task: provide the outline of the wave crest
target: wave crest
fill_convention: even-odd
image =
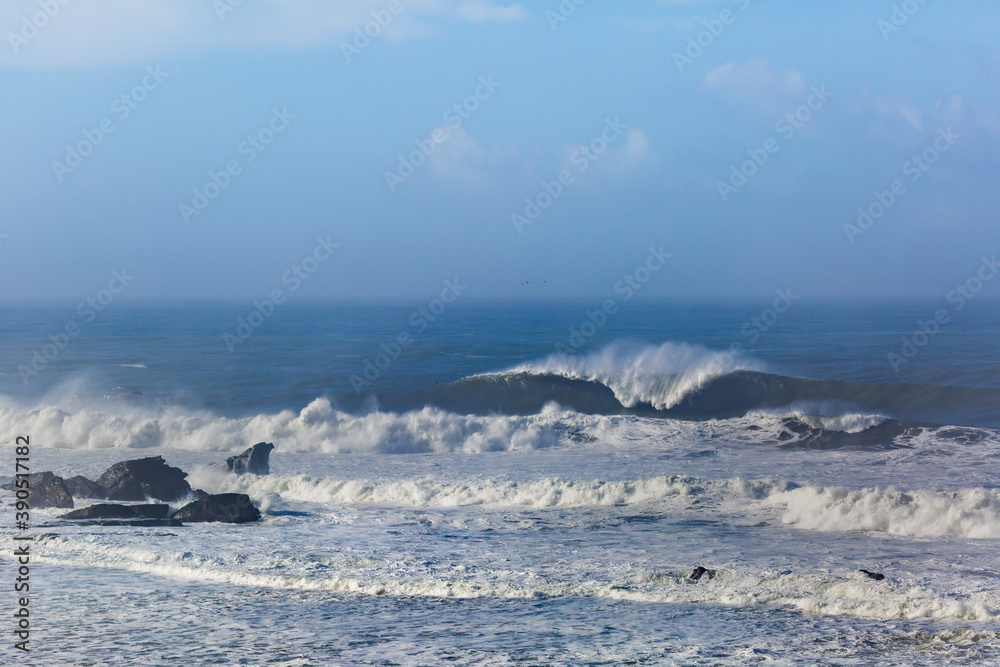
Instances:
[[[705,387],[713,380],[739,370],[762,370],[762,365],[752,360],[726,352],[714,351],[698,345],[668,342],[657,346],[622,340],[611,343],[601,350],[579,357],[561,354],[553,355],[543,360],[520,365],[507,370],[503,374],[527,373],[556,375],[571,379],[597,382],[610,388],[620,403],[627,408],[648,404],[659,410],[667,410],[677,405],[691,394]]]

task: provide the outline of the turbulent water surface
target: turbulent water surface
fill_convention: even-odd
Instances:
[[[964,314],[897,371],[888,361],[935,303],[796,305],[765,331],[744,325],[762,313],[756,304],[644,305],[624,308],[570,355],[558,353],[585,319],[590,304],[457,306],[423,329],[411,323],[412,307],[288,306],[230,352],[222,338],[247,311],[242,305],[127,307],[108,312],[44,366],[32,357],[74,314],[73,308],[7,308],[0,332],[0,418],[8,458],[0,477],[12,475],[14,435],[32,436],[32,469],[94,478],[116,461],[158,454],[188,472],[196,489],[248,493],[265,515],[259,524],[132,529],[55,526],[58,510],[35,510],[34,639],[44,664],[208,663],[225,664],[656,664],[1000,664],[1000,486],[1000,378],[996,350],[1000,319],[993,303]],[[276,443],[269,476],[225,476],[208,465],[261,440]],[[403,350],[387,345],[403,331],[415,342]],[[716,573],[697,582],[687,576],[700,564]],[[886,574],[882,582],[867,578],[860,568]]]

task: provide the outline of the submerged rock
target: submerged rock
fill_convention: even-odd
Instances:
[[[240,475],[247,473],[261,475],[269,475],[269,456],[274,447],[272,443],[260,442],[245,450],[242,454],[230,457],[223,463],[217,464],[221,469],[224,465],[227,471]]]
[[[161,456],[145,458],[121,462],[112,466],[96,481],[105,491],[108,500],[141,501],[150,498],[169,502],[178,500],[193,492],[186,479],[187,474],[178,468],[167,465]]]
[[[28,501],[31,508],[74,508],[72,496],[63,479],[51,472],[46,472],[31,474],[27,477],[30,494]],[[16,481],[3,485],[3,489],[13,491],[19,490]]]
[[[260,519],[261,515],[259,511],[253,504],[248,495],[235,493],[214,494],[185,505],[173,515],[173,519],[192,522],[215,522],[238,523],[252,522]]]
[[[109,519],[167,519],[169,512],[169,505],[160,504],[127,505],[113,504],[98,504],[70,512],[59,517],[60,519],[76,520]]]
[[[87,499],[104,499],[106,494],[103,488],[95,482],[90,480],[82,476],[78,475],[73,477],[64,479],[64,482],[74,498]]]
[[[864,569],[860,569],[859,572],[863,573],[869,578],[877,581],[881,581],[885,579],[885,575],[884,574],[872,572]]]

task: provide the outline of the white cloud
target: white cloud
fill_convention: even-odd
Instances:
[[[786,106],[789,101],[799,100],[806,92],[807,86],[802,76],[798,71],[790,70],[782,72],[774,69],[765,60],[759,59],[740,66],[730,62],[708,72],[703,79],[703,86],[707,89],[740,98],[746,98],[764,107]]]
[[[12,0],[0,6],[0,23],[4,44],[0,46],[0,65],[17,66],[68,67],[145,63],[158,58],[199,50],[252,48],[263,45],[290,48],[333,47],[354,36],[354,30],[373,20],[373,12],[381,16],[385,24],[377,38],[396,39],[429,33],[434,24],[449,17],[476,23],[514,21],[526,15],[520,4],[503,5],[494,0],[399,0],[402,11],[385,22],[389,0],[358,0],[331,2],[320,0],[246,0],[232,7],[231,0],[111,0],[70,2],[49,18],[42,13],[37,0]],[[21,40],[21,30],[38,15],[40,27],[28,25],[28,40]]]
[[[470,21],[478,23],[490,21],[515,21],[524,18],[525,12],[522,5],[516,4],[504,7],[498,6],[487,0],[466,0],[458,5],[455,12],[460,17]]]

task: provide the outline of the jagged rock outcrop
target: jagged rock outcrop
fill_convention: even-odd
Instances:
[[[272,443],[261,442],[254,445],[246,450],[241,454],[229,458],[223,463],[215,464],[215,467],[239,475],[248,473],[259,475],[269,475],[269,456],[274,447]]]
[[[64,483],[74,498],[87,499],[104,499],[106,494],[103,488],[95,482],[83,476],[79,475],[64,479]]]
[[[27,477],[29,484],[30,495],[28,501],[31,508],[74,508],[72,496],[63,479],[49,471],[31,474]],[[3,489],[11,491],[17,491],[16,481],[3,485]]]
[[[59,516],[60,519],[77,520],[120,519],[164,519],[168,518],[170,507],[165,504],[124,505],[119,504],[97,504]]]
[[[190,494],[192,490],[186,479],[187,474],[178,468],[167,465],[161,456],[120,462],[112,466],[97,480],[97,484],[104,489],[106,498],[110,500],[133,501],[142,501],[148,498],[169,502],[176,501]]]
[[[261,516],[260,512],[253,504],[248,495],[235,493],[214,494],[185,505],[174,514],[173,518],[180,521],[195,522],[212,522],[241,523],[257,521]]]

